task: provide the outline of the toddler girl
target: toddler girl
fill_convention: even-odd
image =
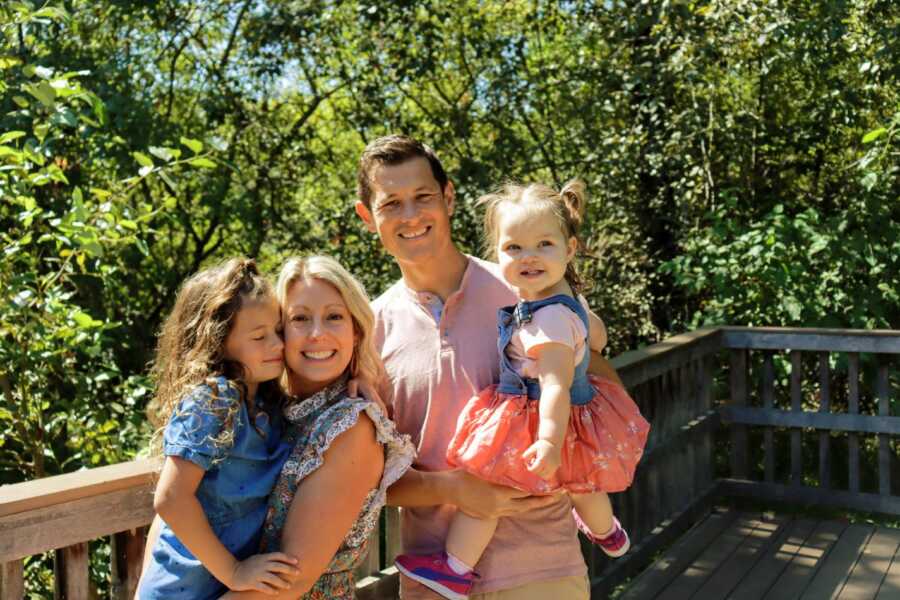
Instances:
[[[624,490],[630,485],[650,428],[621,385],[586,374],[590,358],[588,343],[598,352],[606,344],[605,326],[575,298],[582,285],[573,262],[580,243],[576,235],[584,213],[584,185],[575,180],[557,192],[546,185],[510,185],[478,201],[486,206],[485,227],[488,246],[498,262],[504,279],[515,288],[520,299],[516,305],[500,309],[498,346],[501,368],[499,383],[486,389],[468,403],[458,419],[456,432],[447,450],[447,461],[482,479],[537,494],[548,494],[563,490],[570,494],[578,527],[609,556],[622,556],[629,548],[628,536],[614,517],[607,493]],[[428,556],[401,555],[396,562],[399,571],[450,599],[465,599],[476,575],[473,570],[496,529],[497,519],[477,519],[458,510],[448,533],[445,553]]]
[[[273,291],[252,260],[234,259],[194,275],[184,284],[162,329],[153,375],[158,389],[148,414],[155,425],[164,425],[162,448],[165,457],[153,504],[163,523],[140,583],[138,598],[193,599],[217,598],[229,589],[271,592],[288,587],[297,572],[295,559],[282,553],[257,554],[269,495],[290,449],[281,439],[279,378],[283,370],[280,308]]]

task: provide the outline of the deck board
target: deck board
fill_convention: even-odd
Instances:
[[[832,548],[846,528],[847,524],[839,521],[822,521],[813,532],[798,551],[764,598],[768,600],[795,600],[799,598]]]
[[[900,596],[900,530],[863,524],[849,524],[845,521],[793,518],[789,516],[718,510],[699,523],[681,538],[652,565],[633,580],[620,596],[620,600],[773,600],[814,599],[849,600],[862,599],[897,600]]]

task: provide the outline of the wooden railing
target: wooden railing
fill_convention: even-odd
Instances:
[[[892,493],[891,467],[897,463],[890,446],[891,436],[900,433],[900,418],[890,416],[890,371],[887,359],[900,352],[900,332],[758,329],[728,327],[697,330],[617,357],[611,361],[652,426],[646,451],[630,490],[613,496],[614,508],[631,535],[634,549],[624,558],[612,561],[586,543],[584,547],[595,597],[605,597],[613,587],[642,568],[652,556],[702,517],[722,494],[748,496],[766,500],[817,503],[900,515],[900,499]],[[0,487],[0,597],[9,599],[23,597],[23,557],[54,550],[57,596],[68,598],[89,598],[87,541],[107,536],[112,538],[110,577],[113,598],[132,598],[139,574],[145,530],[152,517],[153,461],[137,461],[24,483]],[[399,549],[399,521],[396,509],[387,509],[373,538],[369,556],[359,570],[359,599],[396,598],[397,574],[391,564]],[[847,437],[848,489],[837,489],[831,480],[834,432]],[[869,491],[859,462],[877,442],[878,491]],[[815,434],[819,458],[818,476],[804,471],[803,438]],[[836,352],[846,364],[847,393],[841,392],[837,404],[830,365]],[[865,411],[873,405],[858,384],[863,366],[873,372],[877,413]],[[803,380],[806,352],[814,352],[819,359],[818,383]],[[790,447],[789,478],[781,477],[776,443],[788,440]],[[716,457],[728,455],[731,476],[715,477]],[[816,392],[818,411],[805,411],[803,399]],[[788,373],[790,394],[782,390],[776,373]],[[758,380],[758,394],[750,389],[751,376]],[[726,445],[721,435],[723,420],[728,425]]]
[[[898,468],[893,436],[900,434],[900,417],[891,415],[891,368],[900,352],[900,331],[798,330],[729,328],[723,331],[722,344],[730,353],[730,395],[721,415],[730,425],[730,477],[720,481],[723,494],[748,496],[765,500],[831,506],[900,516],[900,498],[892,472]],[[789,461],[777,462],[776,434],[790,447]],[[837,450],[846,457],[846,470],[837,472],[834,457]],[[753,431],[762,431],[762,445],[750,444],[748,435]],[[817,453],[804,452],[811,437],[817,442]],[[861,469],[861,441],[864,457],[871,457],[869,468]],[[789,380],[781,383],[776,375],[777,362]],[[877,474],[877,481],[863,482],[862,473]]]

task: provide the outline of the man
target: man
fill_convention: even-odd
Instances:
[[[406,136],[387,136],[368,144],[359,161],[357,213],[371,233],[376,233],[386,251],[397,261],[403,277],[373,303],[376,319],[376,341],[388,372],[393,416],[401,432],[410,434],[419,452],[416,467],[389,489],[388,504],[403,507],[401,526],[404,553],[427,554],[442,552],[451,515],[458,509],[478,517],[504,517],[478,565],[480,579],[471,590],[478,599],[589,598],[589,586],[568,498],[562,495],[538,497],[476,479],[461,470],[451,470],[444,457],[464,403],[498,377],[496,312],[499,307],[516,303],[516,295],[501,279],[497,265],[462,254],[452,241],[450,223],[455,206],[454,187],[432,149]],[[401,577],[401,596],[406,600],[440,597],[407,577]],[[591,371],[618,379],[603,358],[593,356]]]

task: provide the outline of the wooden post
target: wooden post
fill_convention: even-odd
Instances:
[[[762,391],[761,395],[764,409],[771,410],[774,408],[774,376],[773,353],[769,351],[765,351],[763,358],[762,381]],[[766,427],[764,431],[764,462],[765,482],[774,483],[775,460],[774,441],[774,432],[772,427]]]
[[[55,583],[54,598],[61,600],[79,600],[86,599],[90,596],[89,581],[89,565],[88,542],[81,542],[55,551],[54,565]]]
[[[791,376],[790,380],[791,388],[791,410],[794,412],[802,412],[802,392],[801,388],[802,378],[802,363],[800,351],[793,350],[790,352],[791,364]],[[798,428],[791,429],[791,484],[797,486],[802,485],[802,430]]]
[[[747,405],[747,351],[743,349],[736,349],[731,351],[730,358],[730,404],[741,407]],[[748,448],[747,425],[731,424],[731,470],[733,478],[748,479]]]
[[[827,430],[819,430],[819,487],[823,489],[829,489],[831,485],[830,450],[830,432]],[[819,410],[820,413],[830,413],[830,379],[829,354],[827,351],[819,352],[820,397]]]
[[[21,600],[24,596],[24,573],[23,560],[19,559],[2,564],[2,572],[0,572],[0,598],[11,600]]]
[[[119,600],[130,600],[134,597],[140,577],[143,562],[144,546],[146,541],[147,527],[137,529],[114,534],[111,538],[111,596]]]
[[[849,353],[848,358],[848,414],[859,414],[859,353]],[[855,433],[848,433],[848,446],[849,492],[854,493],[860,493],[859,447],[859,436]]]
[[[891,495],[891,461],[890,436],[886,434],[879,434],[878,439],[879,473],[879,495]],[[879,416],[890,416],[890,406],[887,356],[879,356],[877,372],[876,390]]]

